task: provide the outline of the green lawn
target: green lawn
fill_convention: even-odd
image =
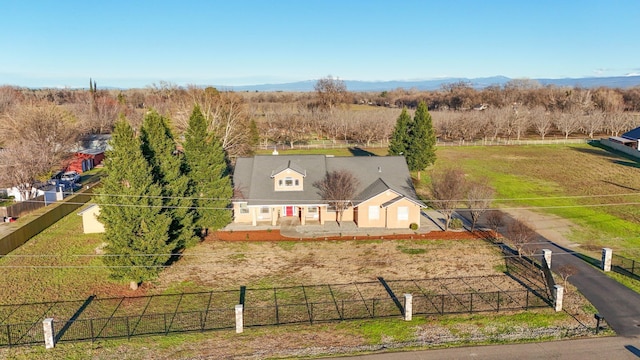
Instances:
[[[438,159],[434,167],[459,166],[472,178],[486,177],[497,190],[495,207],[532,207],[534,210],[554,214],[570,220],[580,226],[572,233],[572,240],[582,244],[588,249],[598,249],[605,246],[613,248],[618,254],[638,259],[640,255],[640,182],[640,164],[598,148],[586,145],[466,147],[454,147],[438,148]],[[423,178],[422,186],[426,186],[428,179],[428,175]]]

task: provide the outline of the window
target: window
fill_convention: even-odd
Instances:
[[[299,179],[295,179],[295,186],[299,186]]]
[[[270,212],[270,208],[268,207],[261,207],[260,212],[262,214],[269,214]]]
[[[293,179],[289,177],[288,177],[284,179],[284,185],[288,187],[293,186]]]
[[[248,214],[249,212],[249,210],[247,206],[247,203],[240,203],[239,206],[241,215],[242,214]]]
[[[307,213],[317,213],[318,208],[316,207],[309,207],[307,211],[309,212]]]
[[[398,207],[397,220],[400,221],[408,221],[409,217],[408,207]]]
[[[379,218],[379,206],[369,206],[369,220],[378,220]]]
[[[281,188],[283,184],[283,180],[281,178],[278,183],[278,184]]]

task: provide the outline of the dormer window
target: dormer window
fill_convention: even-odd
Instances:
[[[287,177],[283,179],[280,179],[279,182],[279,186],[282,187],[288,187],[299,186],[299,179],[295,179],[291,177]]]

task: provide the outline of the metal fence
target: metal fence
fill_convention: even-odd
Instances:
[[[356,283],[248,289],[242,286],[239,290],[96,299],[94,295],[84,300],[43,303],[4,305],[0,307],[0,346],[42,344],[44,340],[42,320],[52,317],[55,342],[91,341],[114,338],[130,338],[134,336],[231,329],[236,326],[236,304],[243,304],[243,326],[248,327],[325,322],[392,317],[403,318],[406,306],[404,294],[413,294],[413,315],[436,315],[523,310],[548,306],[550,300],[545,297],[546,292],[533,284],[541,284],[539,280],[514,279],[513,276],[493,275],[472,277],[401,280],[384,280]],[[532,274],[539,277],[539,271],[525,272],[530,263],[518,264],[519,275]]]
[[[636,279],[640,279],[640,264],[638,261],[621,256],[616,254],[612,254],[612,266],[613,270],[624,275],[636,278]]]

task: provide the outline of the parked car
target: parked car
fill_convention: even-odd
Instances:
[[[70,172],[65,172],[61,177],[60,179],[63,181],[67,181],[76,183],[80,181],[80,175],[75,171],[68,171]]]

